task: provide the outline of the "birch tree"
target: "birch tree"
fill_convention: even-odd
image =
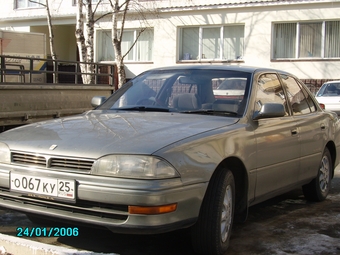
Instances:
[[[109,15],[112,15],[112,42],[115,54],[115,62],[117,67],[118,79],[118,87],[121,87],[126,81],[126,75],[124,65],[124,59],[129,53],[135,45],[139,37],[148,27],[145,16],[151,11],[139,4],[137,0],[108,0],[111,6],[111,11],[106,12],[96,19],[95,16],[97,10],[100,4],[104,2],[103,0],[99,0],[96,4],[94,10],[92,7],[92,0],[77,0],[77,15],[76,30],[75,34],[81,62],[91,63],[94,62],[94,24],[99,20]],[[127,52],[122,53],[122,40],[126,18],[128,11],[131,11],[139,15],[139,20],[144,21],[144,26],[140,28],[136,38]],[[93,69],[93,65],[89,64],[81,64],[81,68],[83,83],[88,84],[94,82]]]
[[[45,0],[45,3],[39,2],[33,0],[29,0],[29,2],[35,3],[40,5],[44,7],[46,10],[48,27],[49,35],[49,42],[51,57],[53,61],[53,69],[55,70],[57,69],[55,60],[57,60],[57,55],[55,50],[54,41],[54,34],[52,22],[52,18],[49,5],[49,0]],[[54,71],[53,74],[53,81],[54,83],[58,83],[59,81],[58,76]]]
[[[101,1],[98,1],[96,6],[93,11],[91,0],[77,0],[76,28],[75,35],[79,54],[80,62],[84,62],[79,65],[82,73],[83,84],[89,84],[94,83],[95,76],[93,75],[94,71],[94,67],[92,64],[94,61],[94,25],[95,21],[94,16],[97,8]],[[85,16],[83,10],[83,9],[85,9]]]
[[[41,5],[42,7],[43,5],[46,10],[47,15],[47,19],[49,34],[49,43],[51,55],[52,59],[55,60],[57,59],[57,57],[54,45],[54,35],[52,23],[52,19],[49,4],[49,0],[46,0],[45,3],[40,2],[32,0],[29,0],[29,2],[35,3]]]
[[[115,62],[117,67],[118,83],[118,89],[126,82],[126,74],[124,66],[124,58],[126,57],[136,44],[138,40],[141,35],[148,27],[146,16],[149,13],[156,15],[155,9],[147,9],[137,2],[139,1],[129,0],[110,0],[112,11],[112,41],[114,50],[115,58]],[[125,24],[128,11],[132,12],[139,16],[139,20],[143,23],[139,30],[135,40],[127,51],[123,53],[122,50],[122,43],[123,33],[125,28]]]

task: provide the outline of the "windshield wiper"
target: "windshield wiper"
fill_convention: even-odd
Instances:
[[[240,115],[236,112],[230,111],[219,111],[208,109],[204,109],[206,110],[196,110],[184,111],[180,111],[180,113],[195,114],[201,114],[218,115],[236,115],[234,116]]]
[[[148,106],[134,106],[132,107],[123,107],[115,108],[111,108],[111,110],[116,110],[133,111],[153,111],[158,112],[156,111],[163,112],[169,112],[169,108],[158,107]]]

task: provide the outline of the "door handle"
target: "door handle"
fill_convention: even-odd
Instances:
[[[323,124],[320,125],[321,130],[325,130],[326,128],[327,127]]]
[[[297,129],[292,129],[291,132],[292,135],[297,135],[298,133]]]

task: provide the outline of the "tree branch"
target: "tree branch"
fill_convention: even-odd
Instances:
[[[133,48],[137,42],[142,33],[148,28],[142,28],[138,33],[135,40],[129,49],[122,57],[124,59],[130,52]]]

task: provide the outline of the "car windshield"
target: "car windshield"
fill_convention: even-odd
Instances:
[[[319,91],[318,91],[316,96],[340,96],[340,82],[338,83],[327,83],[323,84]]]
[[[199,114],[224,115],[227,116],[243,115],[248,95],[251,73],[246,72],[223,70],[188,69],[184,70],[183,69],[177,70],[152,70],[144,73],[131,80],[115,93],[101,106],[97,109],[106,110],[145,111],[163,111]],[[237,97],[225,95],[224,97],[220,97],[215,96],[214,91],[223,83],[228,84],[232,81],[237,82],[241,82],[242,92],[237,93]]]

